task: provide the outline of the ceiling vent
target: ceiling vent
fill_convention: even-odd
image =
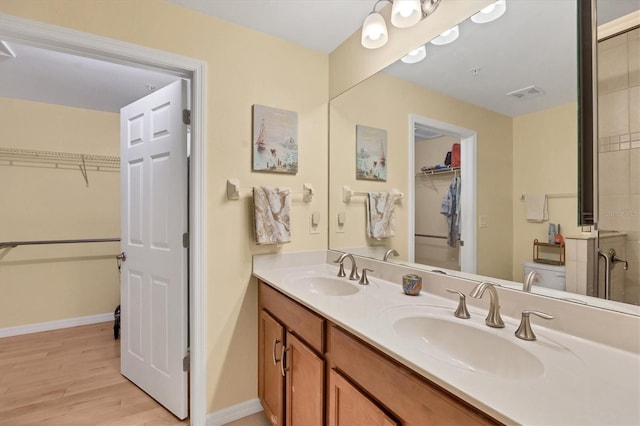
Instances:
[[[515,90],[511,92],[507,93],[507,96],[511,96],[520,100],[524,100],[532,98],[543,95],[544,91],[540,88],[534,85],[523,88]]]
[[[431,128],[418,124],[416,124],[414,130],[416,139],[431,139],[438,138],[444,135],[440,132]]]

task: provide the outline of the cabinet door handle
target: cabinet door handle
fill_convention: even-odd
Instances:
[[[272,357],[274,365],[281,361],[278,359],[276,359],[276,347],[279,342],[280,344],[280,340],[276,339],[274,339],[272,350]]]
[[[282,376],[285,377],[286,373],[287,370],[288,372],[288,368],[285,367],[285,359],[286,351],[287,351],[291,348],[287,348],[283,345],[281,349],[281,357],[280,361],[281,361],[280,367]]]

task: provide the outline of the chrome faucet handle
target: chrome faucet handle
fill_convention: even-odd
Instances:
[[[467,309],[466,302],[466,296],[462,293],[456,290],[447,287],[446,291],[450,293],[457,294],[459,297],[459,301],[458,306],[455,312],[454,311],[454,316],[463,319],[467,319],[471,317]]]
[[[533,314],[541,318],[549,320],[555,318],[548,314],[542,312],[526,310],[522,311],[522,315],[521,322],[518,328],[515,332],[516,337],[524,340],[531,341],[536,340],[536,337],[531,327],[530,320],[530,314]]]
[[[367,285],[370,283],[367,274],[367,272],[374,272],[374,270],[366,268],[363,268],[362,270],[362,274],[359,281],[359,284],[363,285]]]
[[[333,262],[339,264],[339,270],[337,276],[340,277],[345,277],[346,275],[344,268],[343,262],[339,259],[338,260],[334,260]]]

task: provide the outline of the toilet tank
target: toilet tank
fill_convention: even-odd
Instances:
[[[524,278],[526,278],[531,271],[536,271],[540,275],[532,284],[535,286],[539,286],[564,291],[566,288],[565,266],[543,264],[530,261],[524,261]]]

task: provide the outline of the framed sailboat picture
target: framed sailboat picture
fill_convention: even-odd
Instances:
[[[379,129],[361,125],[356,125],[356,179],[362,180],[387,181],[387,131],[383,129]]]
[[[252,140],[253,150],[253,171],[258,171],[276,173],[297,174],[298,168],[298,121],[297,112],[290,111],[259,105],[253,105],[253,136]]]

